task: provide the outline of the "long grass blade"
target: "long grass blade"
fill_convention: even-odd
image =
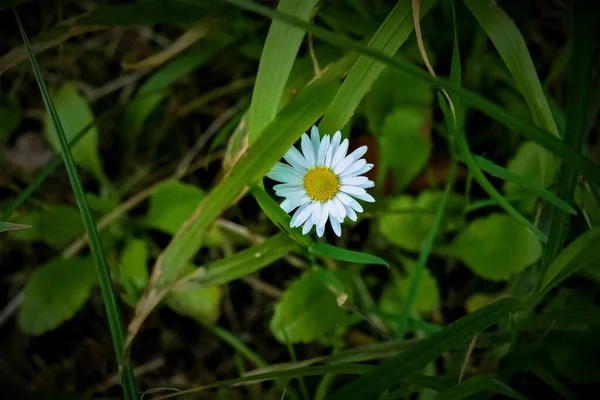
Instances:
[[[286,14],[278,13],[271,9],[248,0],[221,0],[266,17],[281,20],[310,32],[316,37],[336,46],[350,48],[410,74],[439,88],[444,88],[458,96],[469,106],[480,111],[511,129],[521,133],[525,137],[539,144],[561,158],[568,164],[580,172],[586,174],[589,180],[600,185],[600,168],[581,154],[566,146],[549,132],[534,125],[528,121],[509,112],[503,107],[471,91],[444,79],[432,77],[426,72],[400,57],[390,57],[342,35],[334,33],[326,29],[310,24]]]
[[[123,357],[124,343],[123,328],[116,297],[113,287],[109,269],[105,259],[98,233],[86,200],[85,193],[81,184],[70,148],[65,134],[42,75],[40,68],[33,53],[28,39],[16,10],[14,10],[19,29],[27,49],[32,68],[47,110],[51,117],[59,139],[63,158],[70,182],[74,192],[86,232],[89,237],[90,246],[108,318],[109,326],[117,361],[121,370],[123,391],[125,398],[133,400],[137,398],[133,373],[129,363],[123,364]]]

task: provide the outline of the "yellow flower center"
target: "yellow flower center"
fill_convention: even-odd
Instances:
[[[303,181],[303,185],[306,191],[312,200],[316,200],[320,202],[326,202],[335,196],[339,190],[341,185],[339,179],[332,170],[326,167],[318,166],[307,171]]]

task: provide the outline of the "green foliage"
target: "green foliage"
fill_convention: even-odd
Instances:
[[[289,286],[278,303],[275,305],[274,314],[270,322],[270,329],[275,338],[283,343],[308,343],[325,337],[344,324],[346,312],[338,306],[335,295],[322,283],[315,272],[307,271]]]
[[[313,255],[323,256],[342,261],[363,264],[376,264],[390,266],[386,261],[379,257],[364,253],[344,249],[321,242],[315,242],[309,246],[309,250]]]
[[[445,251],[449,254],[460,259],[475,273],[487,279],[494,280],[507,280],[514,274],[531,265],[540,258],[542,251],[541,243],[524,227],[516,221],[505,214],[493,213],[486,217],[479,218],[471,222],[465,230],[459,234],[453,242]]]
[[[441,198],[443,192],[435,191],[424,191],[416,198],[404,195],[396,197],[390,200],[385,214],[379,218],[379,228],[385,239],[397,246],[413,251],[420,251],[423,242],[434,222],[434,215],[435,209]],[[465,200],[459,195],[451,193],[448,198],[447,211],[440,232],[456,230],[460,225],[463,205]]]
[[[94,116],[86,100],[78,93],[77,89],[73,83],[65,83],[58,89],[57,93],[53,96],[56,109],[66,136],[67,140],[71,139],[94,120]],[[105,179],[98,151],[99,133],[96,127],[92,126],[82,139],[72,149],[74,161],[80,166],[86,169],[102,182]],[[56,151],[62,151],[61,149],[52,117],[48,115],[45,120],[45,135]]]
[[[9,97],[0,92],[0,121],[3,121],[2,125],[0,128],[0,143],[3,143],[10,138],[14,131],[17,129],[21,122],[21,107],[15,98]]]
[[[134,238],[128,241],[121,255],[121,278],[125,280],[139,291],[143,290],[146,286],[148,281],[147,258],[148,249],[147,243],[143,240]]]
[[[202,322],[210,323],[214,323],[217,319],[219,315],[220,304],[222,293],[221,288],[217,286],[182,290],[173,290],[166,298],[166,304],[172,309],[178,313],[184,315]]]
[[[91,290],[96,282],[96,277],[91,259],[87,258],[72,258],[67,260],[54,260],[36,269],[29,278],[25,288],[25,298],[22,306],[19,311],[18,319],[19,325],[24,332],[33,335],[39,335],[54,329],[64,322],[72,318],[83,306],[90,295]]]
[[[41,241],[57,249],[61,249],[70,243],[85,231],[84,230],[80,215],[77,209],[71,206],[56,205],[41,211],[28,213],[21,217],[16,219],[19,223],[31,226],[30,229],[15,231],[11,235],[18,240],[31,241]]]

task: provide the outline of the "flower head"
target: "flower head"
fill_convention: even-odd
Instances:
[[[341,142],[341,132],[336,132],[332,138],[328,135],[320,137],[317,127],[313,126],[310,137],[304,133],[301,140],[301,152],[293,146],[283,157],[290,165],[278,162],[266,176],[281,183],[274,186],[276,195],[286,198],[281,204],[282,209],[289,213],[296,209],[290,224],[292,228],[303,225],[303,234],[308,234],[314,225],[320,238],[323,234],[328,219],[337,236],[341,236],[341,224],[348,216],[353,222],[357,220],[357,212],[362,213],[363,209],[356,199],[372,202],[376,200],[364,190],[373,187],[375,183],[362,175],[374,167],[361,158],[367,151],[367,146],[362,146],[347,155],[349,143],[347,139]]]

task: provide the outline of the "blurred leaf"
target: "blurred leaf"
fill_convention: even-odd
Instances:
[[[7,231],[13,231],[31,228],[31,226],[30,225],[22,224],[18,224],[0,221],[0,233]]]
[[[396,197],[390,200],[385,213],[379,219],[379,229],[386,240],[396,245],[412,251],[419,251],[434,221],[435,211],[442,195],[442,191],[423,191],[417,199],[405,195]],[[440,232],[456,229],[461,223],[461,217],[464,204],[464,198],[458,194],[450,193],[447,202],[447,210]]]
[[[267,266],[286,255],[291,251],[297,249],[297,244],[282,232],[267,239],[263,242],[211,263],[199,270],[194,271],[191,275],[182,279],[189,282],[187,285],[204,287],[224,284],[251,274]]]
[[[384,361],[361,377],[355,379],[344,385],[329,398],[329,400],[356,399],[366,399],[380,393],[385,389],[409,376],[436,359],[444,353],[452,350],[463,344],[472,337],[512,313],[518,311],[521,307],[520,301],[515,298],[508,298],[497,301],[458,320],[424,339],[420,340],[408,349],[396,356]]]
[[[168,181],[155,188],[149,199],[150,203],[148,212],[144,220],[145,224],[150,227],[174,236],[182,225],[192,214],[205,195],[204,191],[196,186],[177,181]],[[204,242],[208,246],[218,246],[221,242],[221,233],[218,227],[212,227]]]
[[[431,140],[427,131],[427,116],[425,110],[404,108],[396,110],[386,117],[379,139],[380,158],[385,167],[393,171],[395,191],[402,191],[422,169],[426,165],[431,153]]]
[[[396,270],[392,270],[391,275],[391,281],[384,288],[379,301],[380,308],[385,312],[394,315],[399,315],[406,297],[409,291],[414,274],[415,262],[407,260],[404,264],[406,265],[407,272],[406,276],[401,276]],[[440,297],[438,286],[436,281],[428,269],[424,269],[413,303],[413,310],[419,313],[426,314],[433,312],[438,305]],[[397,320],[390,327],[395,330],[397,329]]]
[[[386,118],[393,112],[398,109],[420,109],[424,113],[431,105],[433,98],[433,89],[431,85],[421,80],[416,79],[411,75],[405,72],[390,68],[386,68],[382,73],[364,99],[364,111],[370,131],[380,136]],[[396,90],[401,86],[404,90]]]
[[[222,294],[222,289],[218,286],[208,287],[180,290],[172,290],[167,296],[165,300],[167,305],[179,314],[184,315],[202,322],[209,323],[213,323],[218,319],[220,310],[220,302]]]
[[[375,264],[389,266],[389,265],[384,259],[370,254],[348,250],[341,248],[322,242],[314,242],[309,245],[309,252],[315,255],[329,257],[336,260],[362,264]]]
[[[158,107],[166,95],[164,92],[156,92],[152,93],[144,94],[139,93],[136,97],[125,106],[122,123],[123,134],[124,134],[126,143],[133,149],[136,145],[139,137],[143,129],[144,124],[153,111]]]
[[[468,313],[474,312],[475,311],[491,303],[497,299],[497,296],[481,293],[475,293],[466,300],[465,307]]]
[[[600,377],[596,369],[600,352],[598,348],[592,348],[581,346],[560,346],[555,346],[548,353],[553,369],[559,374],[565,378],[573,385],[588,385],[600,382]]]
[[[260,61],[249,112],[249,143],[253,144],[265,128],[275,117],[278,111],[285,86],[305,34],[302,30],[280,21],[273,20],[266,39]],[[281,0],[276,9],[280,12],[292,15],[306,21],[310,18],[317,0],[306,0],[302,1],[292,0]]]
[[[0,93],[0,121],[3,121],[0,125],[0,143],[2,143],[10,138],[12,133],[18,128],[21,122],[21,107],[17,100],[11,97],[6,96]]]
[[[491,6],[489,2],[478,0],[463,0],[466,5],[476,18],[488,35],[499,53],[514,79],[519,89],[525,98],[536,123],[554,135],[558,136],[557,129],[526,44],[514,21],[507,15],[496,2]]]
[[[283,343],[309,343],[325,336],[333,331],[344,322],[346,313],[338,306],[335,295],[321,283],[314,271],[307,271],[290,285],[274,308],[274,314],[270,323],[270,329],[277,340]]]
[[[517,221],[505,214],[495,213],[479,218],[471,222],[467,228],[457,236],[451,245],[447,248],[446,252],[462,261],[475,273],[487,279],[500,281],[509,279],[512,275],[537,261],[542,254],[542,246],[539,240]]]
[[[74,240],[85,231],[78,210],[74,207],[62,205],[58,205],[49,208],[43,211],[29,213],[19,218],[14,219],[21,224],[31,225],[31,229],[12,232],[11,234],[15,239],[27,241],[41,241],[57,249],[61,249]]]
[[[367,93],[384,69],[385,65],[365,55],[361,55],[348,75],[328,109],[320,124],[320,128],[325,132],[332,133],[343,128],[348,122],[363,98]],[[411,0],[402,0],[397,2],[395,6],[368,43],[368,47],[385,55],[393,56],[414,30],[414,24],[411,12]],[[425,15],[433,3],[433,0],[424,0],[421,9],[421,18]],[[396,82],[395,87],[399,87]]]
[[[448,390],[441,393],[435,399],[444,400],[461,400],[483,391],[499,394],[514,399],[524,399],[524,397],[515,392],[506,384],[498,380],[482,376],[476,376],[465,379]]]
[[[91,260],[74,257],[66,260],[54,260],[36,269],[27,282],[25,289],[25,298],[18,315],[18,322],[21,329],[26,333],[33,335],[39,335],[56,328],[64,322],[72,318],[75,314],[84,304],[88,298],[97,278]]]
[[[335,295],[339,306],[343,305],[348,298],[348,294],[345,286],[343,282],[337,277],[335,273],[327,269],[318,266],[313,268],[313,272],[315,276],[329,291]]]
[[[90,192],[86,192],[86,197],[90,210],[96,213],[105,214],[111,211],[118,206],[119,202],[118,194],[114,193],[111,193],[102,197]]]
[[[508,162],[507,166],[508,170],[524,178],[533,185],[543,188],[549,187],[552,182],[559,165],[558,161],[546,150],[534,142],[528,141],[522,143],[514,157]],[[507,194],[516,194],[523,193],[524,187],[518,183],[508,181],[504,183],[504,192]],[[531,205],[527,209],[531,209]]]
[[[144,240],[132,238],[134,239],[129,240],[124,249],[121,256],[121,271],[123,275],[123,278],[132,283],[137,290],[142,290],[146,287],[148,280],[147,260],[148,256],[148,246]]]
[[[213,222],[242,192],[246,186],[263,177],[272,167],[316,120],[333,96],[338,87],[336,83],[326,80],[320,80],[314,82],[289,103],[265,129],[264,134],[264,140],[262,135],[237,163],[227,177],[211,190],[200,203],[195,211],[196,216],[191,220],[185,221],[189,224],[185,231],[181,231],[162,253],[161,262],[157,267],[162,268],[162,262],[167,267],[162,270],[161,283],[172,282],[181,276],[181,271],[201,246],[203,234]]]
[[[83,129],[94,121],[94,116],[87,102],[78,92],[74,84],[67,82],[61,86],[53,98],[55,107],[67,139],[70,140],[75,136]],[[101,182],[105,180],[98,151],[98,130],[96,126],[91,126],[83,138],[75,145],[71,149],[74,160],[77,164],[91,172]],[[51,117],[46,114],[45,123],[45,136],[56,151],[61,151],[61,149],[55,128]]]

